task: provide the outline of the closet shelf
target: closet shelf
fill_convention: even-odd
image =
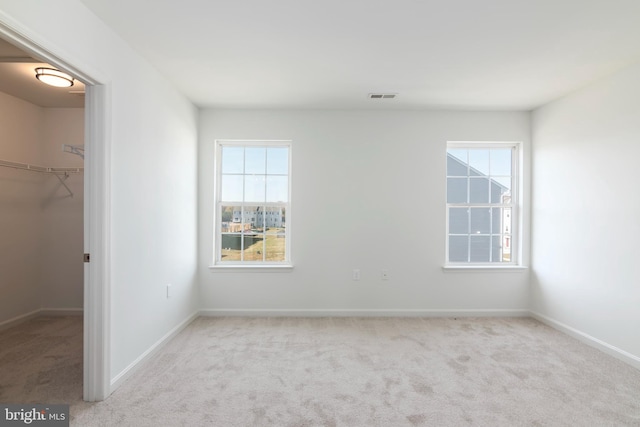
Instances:
[[[75,173],[84,173],[84,167],[77,168],[79,167],[70,168],[64,167],[46,167],[23,163],[8,161],[0,159],[0,166],[5,167],[42,173],[60,175]]]

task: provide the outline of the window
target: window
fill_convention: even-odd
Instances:
[[[214,264],[219,265],[290,265],[290,191],[290,141],[216,141],[216,195]]]
[[[463,264],[495,265],[500,264],[516,265],[518,261],[517,246],[514,241],[517,235],[517,199],[518,153],[519,143],[467,143],[449,142],[447,148],[447,189],[446,193],[447,227],[446,259],[448,265]]]

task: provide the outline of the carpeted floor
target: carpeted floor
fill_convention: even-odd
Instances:
[[[104,402],[90,403],[80,401],[81,391],[77,384],[81,369],[76,362],[64,369],[54,364],[42,366],[45,371],[32,373],[22,385],[11,385],[18,374],[10,372],[12,368],[1,367],[2,381],[0,401],[46,397],[48,403],[58,402],[55,389],[71,404],[72,426],[485,426],[640,426],[640,371],[583,344],[532,319],[506,318],[198,318],[138,371]],[[31,356],[7,350],[7,331],[0,333],[0,362],[6,366]],[[46,362],[59,355],[54,345],[46,355],[32,344],[21,353],[40,353]],[[68,375],[74,386],[50,385],[52,381]],[[5,384],[8,372],[13,380]]]
[[[0,403],[40,403],[63,404],[82,400],[82,374],[83,352],[82,341],[83,337],[82,316],[70,316],[66,317],[40,317],[30,320],[15,327],[0,332]]]

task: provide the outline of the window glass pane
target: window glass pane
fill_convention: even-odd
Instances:
[[[449,234],[469,234],[469,209],[465,207],[463,208],[449,208]]]
[[[470,208],[470,214],[471,234],[490,234],[490,208]]]
[[[245,234],[252,232],[260,231],[263,226],[264,222],[264,208],[259,206],[244,206],[244,223],[249,227],[245,230]]]
[[[285,228],[286,228],[286,208],[284,207],[282,207],[281,216],[282,214],[281,219],[282,227]]]
[[[250,213],[251,217],[250,220],[251,230],[250,228],[251,233],[264,233],[265,215],[265,209],[262,205],[257,207],[253,208],[254,210]]]
[[[480,175],[489,176],[489,161],[490,157],[489,154],[489,150],[481,150],[473,149],[469,151],[469,165],[475,170],[476,174]]]
[[[492,179],[496,184],[497,185],[503,187],[505,192],[509,192],[511,190],[512,184],[512,178],[510,177],[499,177],[493,176]]]
[[[461,163],[466,164],[468,163],[468,150],[463,148],[458,149],[451,148],[447,149],[447,154],[448,154],[453,157],[460,161]]]
[[[264,261],[264,234],[252,232],[244,236],[244,246],[243,261]]]
[[[491,236],[478,236],[470,235],[470,262],[490,262],[490,248]]]
[[[221,228],[220,229],[222,233],[240,232],[239,226],[236,230],[236,223],[241,221],[234,221],[234,208],[231,206],[222,206],[219,216],[219,220]]]
[[[249,202],[265,202],[265,175],[260,176],[246,175],[244,176],[245,182],[245,196],[244,201]]]
[[[468,262],[468,236],[449,236],[449,262]]]
[[[264,225],[266,232],[273,228],[284,228],[284,207],[265,207],[264,210]]]
[[[221,180],[221,201],[237,201],[239,202],[243,200],[243,175],[222,175]]]
[[[286,254],[286,230],[282,227],[270,227],[267,231],[265,237],[266,246],[265,247],[266,255],[265,257],[266,261],[285,261],[286,259],[285,252]],[[278,220],[282,223],[282,217]]]
[[[267,174],[281,174],[285,175],[288,174],[288,154],[289,150],[285,147],[271,147],[267,149]]]
[[[232,221],[235,223],[242,223],[243,213],[243,211],[242,207],[238,206],[234,206],[233,208],[232,215],[233,213],[232,219],[233,217]],[[242,229],[237,229],[239,230],[233,232],[240,232],[241,230]]]
[[[510,235],[503,235],[501,239],[502,241],[502,258],[504,262],[510,262],[511,260],[512,240],[512,236]]]
[[[468,176],[467,151],[468,150],[447,150],[447,176]]]
[[[244,150],[244,173],[249,174],[264,174],[266,166],[267,158],[267,149],[264,147],[246,147]]]
[[[500,234],[502,231],[501,225],[502,223],[502,208],[493,208],[491,209],[492,213],[492,226],[491,233],[494,234]]]
[[[500,183],[500,178],[496,179],[491,179],[491,203],[508,203],[511,201],[504,197],[510,195],[510,189]],[[502,181],[508,181],[508,179],[502,179]]]
[[[492,149],[490,152],[491,172],[490,170],[491,175],[495,176],[497,175],[508,176],[512,175],[512,149]]]
[[[470,178],[470,193],[469,195],[471,203],[489,203],[489,179],[485,178]]]
[[[225,262],[228,261],[241,261],[241,249],[242,235],[238,234],[232,234],[222,233],[221,238],[221,261]]]
[[[447,178],[447,203],[467,203],[467,178]]]
[[[222,173],[243,173],[243,165],[244,147],[224,146],[222,148],[222,159],[221,157],[222,165]]]
[[[502,253],[501,237],[499,236],[492,236],[492,242],[491,246],[492,254],[492,262],[502,262],[504,261]]]
[[[266,191],[266,202],[288,202],[288,176],[266,176],[266,183],[267,184]]]
[[[501,232],[504,234],[511,234],[513,233],[512,226],[512,209],[510,208],[504,208],[502,212],[502,217],[501,222],[502,220],[501,228],[502,226]]]

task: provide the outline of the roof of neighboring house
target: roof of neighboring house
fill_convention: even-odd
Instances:
[[[510,189],[499,182],[493,179],[488,177],[488,176],[477,169],[466,163],[460,159],[454,156],[449,153],[447,153],[448,160],[452,160],[461,166],[470,170],[470,176],[480,176],[489,178],[492,184],[494,184],[505,190],[510,191]],[[449,165],[446,167],[449,168]]]

